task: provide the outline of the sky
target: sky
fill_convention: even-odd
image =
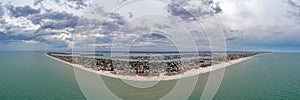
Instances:
[[[0,51],[63,51],[76,50],[80,51],[101,50],[121,50],[164,51],[182,50],[186,51],[199,50],[204,50],[255,51],[300,51],[300,0],[28,0],[24,1],[14,0],[0,0]]]

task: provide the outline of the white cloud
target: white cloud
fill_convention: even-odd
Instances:
[[[29,44],[35,44],[40,43],[38,41],[30,40],[22,40],[21,42]]]
[[[274,0],[270,1],[266,0],[242,0],[244,1],[236,0],[226,0],[228,1],[223,1],[220,5],[223,11],[222,15],[218,15],[219,20],[222,24],[225,30],[238,30],[236,31],[228,32],[226,35],[233,37],[236,36],[240,39],[236,42],[250,43],[249,44],[254,42],[264,44],[273,44],[285,42],[289,40],[295,36],[299,37],[300,35],[298,33],[300,30],[298,27],[292,27],[294,26],[298,26],[298,21],[294,19],[290,18],[288,13],[291,8],[285,1],[279,0]],[[229,45],[238,45],[238,43],[234,42]],[[293,41],[296,42],[298,41]]]
[[[194,22],[189,22],[192,20],[181,20],[179,21],[187,23],[188,28],[185,28],[178,24],[178,21],[169,21],[173,18],[182,19],[186,18],[189,19],[196,17],[201,22],[206,22],[205,18],[200,18],[205,15],[206,18],[211,18],[210,12],[205,7],[212,7],[212,10],[216,10],[216,6],[220,6],[222,12],[218,12],[217,17],[223,28],[227,39],[228,45],[233,45],[240,48],[244,47],[248,49],[247,44],[282,44],[290,42],[300,44],[299,33],[300,19],[299,21],[300,14],[296,5],[300,5],[299,1],[293,0],[216,0],[213,2],[197,0],[185,1],[187,0],[174,0],[174,5],[168,8],[168,3],[161,2],[157,0],[153,1],[148,0],[144,1],[139,1],[123,6],[110,16],[108,16],[111,10],[120,4],[105,5],[102,1],[96,8],[92,1],[88,0],[86,8],[85,5],[78,1],[73,1],[69,2],[53,0],[44,1],[33,7],[33,1],[21,1],[26,3],[22,4],[15,1],[10,5],[19,6],[29,5],[33,9],[41,9],[41,12],[30,14],[25,16],[15,17],[9,14],[9,10],[5,9],[5,13],[3,17],[0,16],[0,34],[2,39],[15,40],[24,43],[31,44],[35,43],[53,45],[53,47],[66,47],[71,48],[74,42],[78,46],[93,46],[107,48],[112,43],[117,40],[115,45],[122,46],[137,38],[143,38],[144,33],[148,33],[157,32],[168,37],[174,38],[182,41],[178,45],[188,49],[194,45],[184,39],[190,40],[194,39],[198,48],[202,48],[209,49],[209,44],[208,39],[200,28],[194,26]],[[161,40],[154,40],[152,41],[141,41],[135,46],[154,46],[160,44],[167,47],[169,44]],[[200,31],[192,34],[191,39],[179,37],[187,33],[192,30]],[[76,28],[77,22],[80,19],[78,26]],[[8,2],[3,0],[4,5]],[[192,17],[189,13],[195,14]],[[202,24],[212,24],[208,22]],[[101,28],[102,22],[105,22]],[[220,27],[216,26],[216,30]],[[203,5],[206,3],[210,5]],[[87,6],[90,4],[94,6]],[[179,4],[181,6],[175,6]]]

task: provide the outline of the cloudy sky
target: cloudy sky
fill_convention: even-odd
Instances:
[[[300,0],[188,0],[97,0],[28,0],[24,1],[16,0],[0,0],[0,50],[7,51],[7,50],[44,51],[84,50],[121,50],[131,49],[134,50],[148,50],[152,51],[161,50],[210,50],[213,48],[223,48],[227,50],[253,50],[276,51],[300,51]],[[224,49],[215,49],[219,51]]]

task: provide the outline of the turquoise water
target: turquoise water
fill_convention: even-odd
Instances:
[[[73,68],[63,63],[54,60],[44,55],[44,53],[38,52],[2,52],[0,55],[0,100],[54,100],[82,100],[86,99],[82,92],[80,90],[75,78]],[[245,99],[280,100],[284,99],[293,100],[300,100],[300,53],[273,53],[271,54],[264,54],[238,64],[226,68],[226,70],[223,81],[214,99],[219,100],[236,100]],[[111,92],[118,94],[120,98],[127,99],[157,99],[170,91],[176,81],[166,82],[160,82],[157,87],[146,89],[139,89],[130,87],[123,83],[118,85],[118,80],[107,77],[103,77],[108,87],[117,87],[115,88],[110,88]],[[199,76],[198,84],[189,99],[193,100],[195,99],[199,99],[206,82],[208,74],[203,74]],[[144,91],[146,95],[151,94],[157,96],[152,98],[148,98],[142,94],[132,93],[135,92],[140,92]],[[106,98],[98,98],[102,100]]]

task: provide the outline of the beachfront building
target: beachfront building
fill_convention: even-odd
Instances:
[[[124,56],[116,57],[112,59],[105,58],[92,56],[87,54],[81,55],[80,54],[74,55],[67,53],[46,53],[50,56],[66,61],[70,63],[81,65],[88,68],[98,71],[109,71],[114,74],[123,75],[127,75],[136,76],[134,75],[143,76],[158,76],[162,73],[165,73],[165,75],[175,75],[183,73],[191,69],[197,69],[201,67],[208,67],[215,64],[218,64],[225,61],[234,60],[245,57],[253,56],[259,53],[240,52],[242,53],[231,53],[226,56],[222,55],[214,55],[207,53],[201,53],[197,55],[193,54],[177,55],[153,56]]]

